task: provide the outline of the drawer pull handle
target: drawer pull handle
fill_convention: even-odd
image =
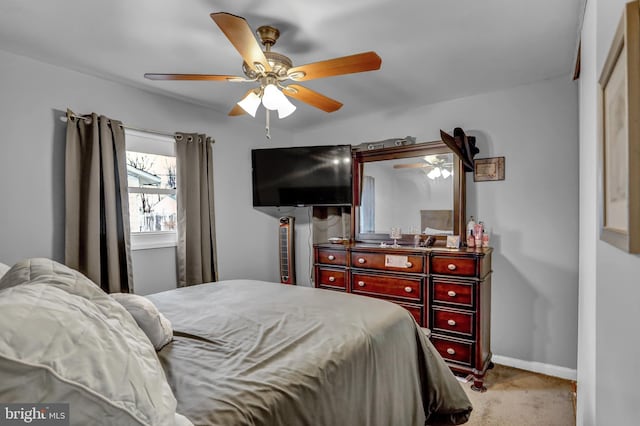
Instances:
[[[404,288],[405,292],[410,293],[414,290],[409,286],[408,286]]]
[[[453,271],[457,269],[455,268],[457,268],[455,264],[448,264],[448,266],[447,266],[450,271]]]
[[[452,348],[447,348],[446,352],[450,355],[455,355],[455,350]]]
[[[406,262],[406,266],[407,268],[411,268],[413,266],[412,262]]]
[[[329,255],[328,258],[328,260],[332,261],[335,260],[335,256],[333,255]]]
[[[454,326],[456,325],[456,321],[452,319],[449,319],[447,322],[449,326]]]
[[[363,264],[367,261],[363,258],[358,258],[358,262],[359,264]]]
[[[358,281],[358,283],[357,283],[359,287],[363,287],[365,286],[365,282],[363,281]]]
[[[456,295],[457,295],[455,291],[449,290],[451,291],[447,291],[449,292],[447,293],[449,297],[456,297]]]
[[[329,279],[330,282],[335,282],[336,278],[334,276],[330,276]]]

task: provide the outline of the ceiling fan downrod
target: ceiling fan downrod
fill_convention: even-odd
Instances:
[[[266,129],[265,127],[266,133],[266,137],[269,141],[271,139],[270,130],[270,110],[265,108],[266,118]]]

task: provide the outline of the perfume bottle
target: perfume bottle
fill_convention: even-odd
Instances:
[[[475,241],[474,234],[476,223],[473,216],[472,215],[467,225],[466,240],[467,246],[470,247],[475,247]]]
[[[475,220],[473,215],[471,215],[467,225],[467,235],[472,234],[473,234],[474,228],[476,224]]]
[[[484,229],[484,223],[481,221],[474,226],[474,233],[475,247],[479,248],[482,247],[482,241]]]
[[[487,248],[485,247],[489,247],[490,239],[489,234],[486,229],[485,229],[483,233],[482,242],[482,247]]]

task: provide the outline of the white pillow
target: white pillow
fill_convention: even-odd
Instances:
[[[173,336],[173,330],[170,322],[157,308],[150,300],[143,296],[129,293],[113,293],[109,295],[122,305],[133,317],[138,325],[145,333],[157,351],[158,351],[172,340]]]
[[[1,263],[0,263],[0,279],[10,268],[11,267],[5,264]]]
[[[0,280],[0,391],[0,400],[5,403],[20,402],[68,402],[73,424],[112,425],[150,425],[173,426],[185,419],[175,413],[176,403],[154,349],[143,332],[123,307],[82,274],[48,259],[32,259],[16,263]]]

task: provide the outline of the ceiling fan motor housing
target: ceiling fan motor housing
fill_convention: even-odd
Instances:
[[[280,35],[280,33],[278,29],[274,27],[270,26],[260,26],[256,31],[256,32],[260,39],[262,44],[269,50],[271,46],[275,44]]]
[[[264,54],[272,69],[272,73],[279,78],[287,78],[287,72],[292,66],[292,62],[289,57],[271,50],[271,48],[276,42],[279,37],[280,33],[277,28],[270,26],[262,26],[255,30],[265,48]],[[243,73],[250,79],[255,79],[260,78],[262,73],[256,71],[243,62]]]
[[[279,78],[283,78],[287,77],[287,72],[292,66],[292,62],[286,55],[271,51],[265,51],[264,54],[272,69],[272,73]],[[261,73],[256,71],[249,67],[247,63],[243,61],[243,73],[250,79],[255,79],[260,77]]]

